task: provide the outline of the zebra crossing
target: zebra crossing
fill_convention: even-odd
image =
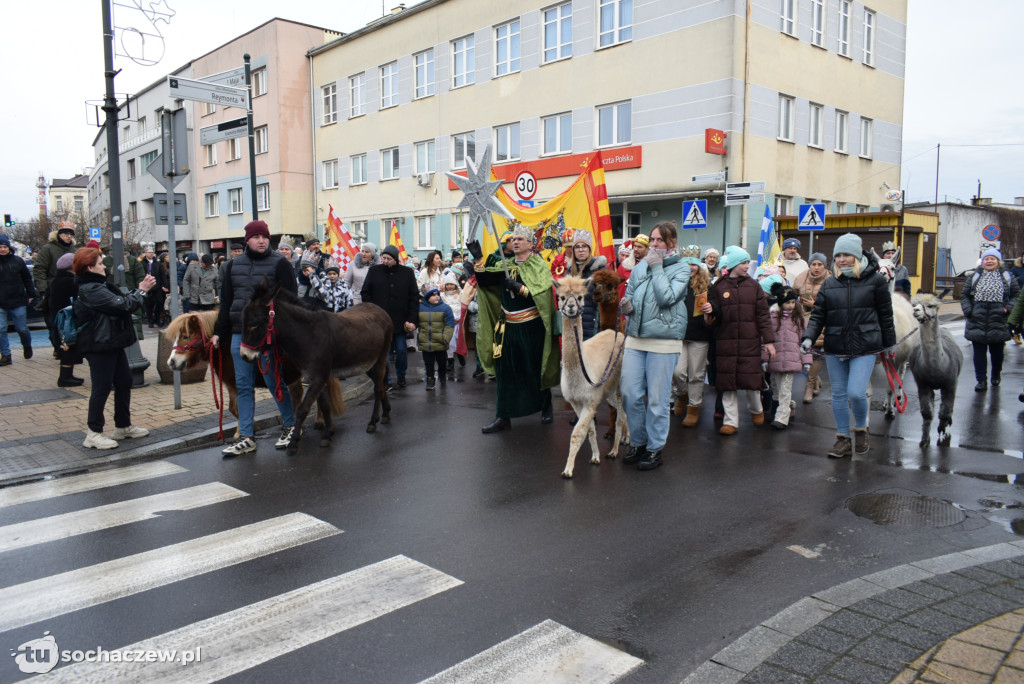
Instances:
[[[112,645],[110,650],[183,653],[199,646],[202,654],[186,666],[175,659],[141,662],[61,662],[54,670],[22,670],[40,674],[32,680],[55,677],[68,680],[123,681],[212,682],[234,675],[389,614],[458,589],[464,581],[403,555],[398,555],[246,605],[125,646]],[[73,613],[343,534],[337,527],[301,512],[292,512],[168,545],[0,588],[0,634],[35,624],[45,631],[44,621]],[[570,681],[613,682],[642,665],[643,661],[556,622],[548,619],[425,680],[432,683]],[[250,494],[217,481],[65,513],[0,526],[0,555],[30,552],[33,547],[101,530],[124,528],[167,512],[196,509],[245,498]],[[119,486],[151,480],[173,487],[173,481],[160,479],[189,472],[173,463],[149,463],[0,490],[0,512],[25,504],[101,490],[104,502],[116,498]],[[2,672],[4,681],[16,677],[18,665],[8,658]],[[10,642],[11,656],[18,645]]]

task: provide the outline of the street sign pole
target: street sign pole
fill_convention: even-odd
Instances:
[[[723,198],[723,227],[722,250],[722,254],[724,254],[727,244],[728,216],[728,205],[725,200],[727,196],[726,194]],[[728,175],[729,167],[726,165],[724,169],[724,181],[728,183]]]
[[[249,143],[249,157],[252,213],[253,221],[258,219],[256,179],[255,142],[253,118],[252,99],[251,72],[251,59],[249,53],[243,55],[244,63],[245,83],[248,93],[247,124]]]

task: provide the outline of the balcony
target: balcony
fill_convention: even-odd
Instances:
[[[160,138],[162,129],[160,125],[156,125],[148,128],[141,133],[118,142],[119,153],[123,153],[140,145],[153,140]]]

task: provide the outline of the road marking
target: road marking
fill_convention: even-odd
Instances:
[[[615,681],[642,664],[642,660],[581,634],[550,620],[545,621],[424,681],[423,684],[450,684],[476,682],[487,682],[491,684],[521,682],[525,684],[533,683],[582,682],[595,683]]]
[[[119,485],[174,474],[188,472],[185,468],[166,462],[161,461],[138,465],[23,485],[0,488],[0,508]]]
[[[341,533],[336,527],[302,513],[293,513],[287,515],[87,567],[0,589],[0,631],[5,631],[227,567]]]
[[[332,578],[127,646],[123,650],[173,649],[179,652],[201,648],[201,659],[186,666],[178,662],[112,663],[81,663],[55,670],[48,676],[60,679],[96,682],[110,681],[213,682],[246,670],[399,609],[461,585],[462,581],[404,556],[397,556]]]
[[[163,511],[182,511],[247,496],[245,492],[218,482],[214,482],[188,488],[68,513],[0,527],[0,552],[11,550],[158,517]]]

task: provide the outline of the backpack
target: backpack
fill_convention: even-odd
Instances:
[[[71,304],[63,308],[56,313],[54,317],[54,326],[61,341],[62,348],[66,351],[76,344],[79,332],[89,323],[78,325],[75,319],[74,310],[75,301],[73,298]]]

